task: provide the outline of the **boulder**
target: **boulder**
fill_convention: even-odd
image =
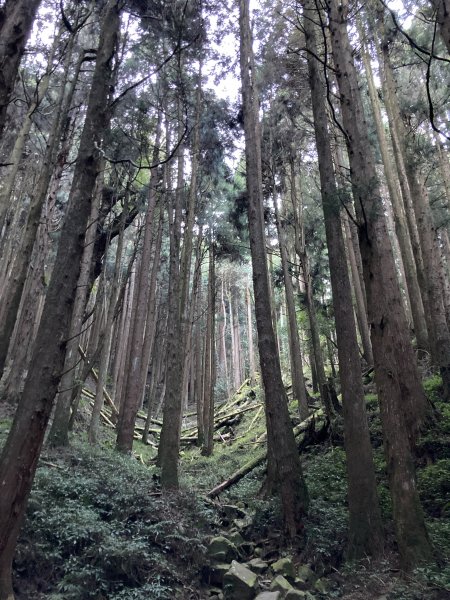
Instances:
[[[202,580],[206,583],[213,586],[222,586],[223,584],[224,575],[228,572],[230,568],[230,564],[224,563],[214,563],[210,565],[205,565],[202,569]]]
[[[284,576],[280,575],[277,575],[272,582],[270,586],[270,590],[273,591],[278,591],[282,593],[280,594],[285,594],[289,591],[293,589],[293,587]]]
[[[248,567],[254,572],[258,574],[264,573],[268,568],[268,563],[264,562],[262,559],[258,558],[252,558],[247,564]]]
[[[294,565],[290,557],[286,557],[278,560],[271,565],[273,572],[277,575],[281,575],[288,579],[294,580],[296,575]]]
[[[235,532],[230,532],[227,536],[228,539],[237,547],[238,547],[245,543],[245,541],[241,534],[237,531],[233,531]]]
[[[227,517],[230,521],[234,519],[243,519],[248,516],[246,512],[237,506],[233,505],[224,505],[220,508],[225,517]]]
[[[284,600],[306,600],[308,597],[306,592],[292,589],[288,591],[284,598]]]
[[[230,563],[234,559],[238,557],[238,551],[235,545],[231,541],[221,535],[212,539],[209,544],[207,551],[207,556],[213,561],[219,563]]]
[[[330,586],[328,582],[324,579],[320,578],[314,584],[314,590],[320,593],[325,594],[329,591]]]
[[[225,573],[223,582],[224,584],[224,600],[253,600],[256,592],[257,576],[250,569],[234,560],[231,562],[231,567],[227,573]]]
[[[314,573],[309,565],[300,565],[297,570],[297,576],[300,581],[307,583],[305,582],[310,582],[314,577]]]
[[[277,592],[266,592],[259,593],[255,600],[281,600],[281,596],[280,592],[276,591]]]

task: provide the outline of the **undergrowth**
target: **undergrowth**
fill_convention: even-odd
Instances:
[[[183,592],[177,592],[196,578],[205,549],[205,535],[210,529],[215,517],[208,505],[187,492],[162,496],[150,471],[136,461],[107,450],[98,450],[78,443],[63,456],[48,458],[53,461],[39,468],[28,507],[27,518],[19,543],[15,561],[16,582],[22,598],[36,598],[39,592],[45,593],[45,598],[71,600],[105,599],[112,600],[138,600],[183,598]],[[31,592],[26,583],[32,581],[35,589]]]

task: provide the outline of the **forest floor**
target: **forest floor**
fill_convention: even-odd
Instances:
[[[211,580],[211,538],[226,537],[236,542],[238,563],[264,563],[255,588],[259,593],[274,585],[276,561],[285,557],[296,570],[303,569],[304,581],[292,584],[305,599],[382,600],[450,600],[450,407],[440,401],[440,381],[435,377],[424,382],[426,390],[440,416],[423,434],[417,450],[418,483],[430,535],[437,552],[437,563],[404,575],[399,568],[390,519],[390,501],[387,487],[379,417],[376,396],[366,397],[376,464],[380,500],[388,538],[386,553],[382,560],[349,562],[345,559],[347,521],[345,456],[342,445],[342,423],[335,422],[331,431],[319,417],[315,429],[310,427],[300,440],[302,460],[311,500],[303,535],[292,542],[284,537],[278,501],[260,497],[265,467],[263,462],[216,498],[208,497],[208,492],[264,451],[264,414],[256,409],[242,412],[219,430],[213,457],[204,457],[194,444],[184,444],[181,459],[182,492],[162,495],[159,485],[159,475],[154,463],[155,448],[135,442],[135,460],[114,453],[112,432],[105,428],[103,448],[93,449],[84,442],[86,419],[81,419],[71,447],[63,451],[45,451],[41,459],[15,561],[15,581],[18,600],[219,600],[224,597],[220,584]],[[5,438],[11,415],[0,415],[0,445]],[[258,391],[243,389],[243,401],[258,402]],[[293,424],[299,423],[292,406]]]

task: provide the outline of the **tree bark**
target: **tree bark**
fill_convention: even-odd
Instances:
[[[62,232],[64,243],[60,244],[33,352],[33,358],[20,403],[0,460],[0,480],[2,484],[2,493],[0,497],[0,600],[13,598],[11,579],[11,566],[18,534],[22,523],[44,436],[63,368],[65,348],[83,248],[83,240],[91,209],[91,199],[101,159],[102,134],[107,130],[110,118],[109,97],[112,81],[112,59],[115,52],[120,25],[118,0],[110,0],[105,8],[99,45],[83,131],[81,137],[66,217]]]
[[[306,36],[307,57],[311,92],[316,145],[318,153],[322,200],[330,270],[339,362],[339,371],[341,384],[348,480],[349,526],[348,556],[361,558],[367,554],[379,555],[383,548],[383,530],[377,492],[374,466],[363,389],[349,275],[346,259],[345,245],[341,221],[342,208],[334,174],[325,98],[326,94],[325,86],[319,71],[320,67],[315,57],[318,53],[314,20],[315,4],[310,0],[304,0],[305,14],[303,24]]]
[[[6,0],[5,5],[0,10],[0,62],[1,66],[0,75],[0,138],[2,137],[5,124],[8,105],[10,101],[19,67],[34,20],[37,10],[42,0]]]
[[[330,31],[350,163],[350,171],[359,227],[359,237],[366,289],[374,359],[375,379],[379,396],[389,481],[393,504],[393,516],[400,555],[405,568],[412,568],[419,563],[432,560],[432,552],[416,487],[414,467],[411,447],[426,413],[426,403],[409,334],[396,274],[394,260],[388,235],[374,159],[372,152],[347,30],[347,6],[333,0],[330,4]]]
[[[418,348],[424,351],[428,350],[428,334],[421,294],[413,253],[401,196],[398,179],[392,164],[392,160],[389,153],[385,131],[383,125],[379,100],[373,77],[370,58],[364,43],[362,47],[362,55],[366,73],[369,93],[383,165],[394,217],[395,231],[398,241],[404,268],[406,287]]]
[[[216,295],[215,286],[215,265],[214,248],[212,240],[210,241],[209,256],[208,297],[206,340],[205,341],[206,347],[205,354],[204,383],[203,418],[204,437],[202,450],[202,454],[208,456],[212,455],[213,449],[214,415],[214,397],[215,375],[215,299]]]
[[[283,226],[280,220],[277,204],[275,201],[275,210],[280,250],[288,318],[289,346],[289,350],[293,398],[298,404],[299,413],[301,420],[307,419],[309,413],[303,369],[302,353],[300,343],[297,321],[294,293],[291,276],[288,266],[288,261]]]
[[[122,394],[117,432],[116,447],[118,451],[129,454],[132,450],[134,435],[134,427],[141,398],[140,389],[140,379],[143,366],[143,355],[142,351],[150,289],[150,279],[149,275],[154,231],[153,223],[158,194],[158,186],[159,168],[157,163],[159,158],[162,129],[162,111],[158,108],[158,115],[150,175],[148,203],[145,219],[143,247],[139,270],[137,274],[136,301],[136,312],[130,327],[129,366],[126,375],[126,382],[122,390]]]
[[[261,139],[259,119],[258,97],[254,79],[255,74],[248,0],[239,0],[240,47],[240,62],[244,120],[249,229],[259,353],[265,398],[268,450],[268,489],[278,489],[281,499],[286,530],[290,536],[294,536],[302,529],[302,518],[308,506],[308,496],[289,416],[286,393],[283,384],[273,324],[271,319],[270,288],[267,266],[265,232],[264,227],[261,159]]]

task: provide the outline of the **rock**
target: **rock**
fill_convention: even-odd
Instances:
[[[268,563],[264,562],[262,559],[258,558],[252,558],[247,564],[249,568],[253,571],[258,574],[264,573],[268,568]]]
[[[235,527],[237,527],[237,529],[242,530],[251,525],[252,523],[252,517],[248,515],[247,514],[244,518],[236,519],[232,520]]]
[[[298,579],[305,583],[311,581],[314,577],[314,573],[309,565],[300,565],[297,570],[297,575]]]
[[[243,510],[237,506],[233,505],[224,505],[221,507],[221,511],[230,521],[234,519],[245,519],[246,516],[247,518],[247,513]]]
[[[326,594],[329,590],[329,584],[325,579],[319,578],[314,584],[314,590],[320,593]]]
[[[256,600],[281,600],[281,596],[280,592],[276,591],[277,592],[263,592],[259,594],[258,595],[255,599]]]
[[[284,594],[293,589],[293,587],[284,576],[280,575],[277,575],[270,585],[270,590],[273,591],[278,591]]]
[[[234,560],[233,559],[230,570],[224,575],[224,600],[251,600],[254,598],[256,590],[257,576],[250,569]]]
[[[235,545],[231,541],[226,538],[222,536],[218,536],[210,541],[207,551],[207,554],[210,559],[218,563],[223,563],[227,562],[229,563],[234,559],[238,557],[238,551]]]
[[[227,535],[227,537],[236,547],[240,546],[245,543],[245,541],[241,534],[237,531],[234,531]]]
[[[271,566],[275,574],[284,576],[286,578],[293,580],[295,579],[295,569],[291,557],[286,557],[280,559],[272,564]]]
[[[230,564],[224,563],[217,563],[219,564],[205,565],[202,569],[202,580],[206,583],[213,586],[222,586],[223,584],[224,575],[228,572],[230,568]]]

